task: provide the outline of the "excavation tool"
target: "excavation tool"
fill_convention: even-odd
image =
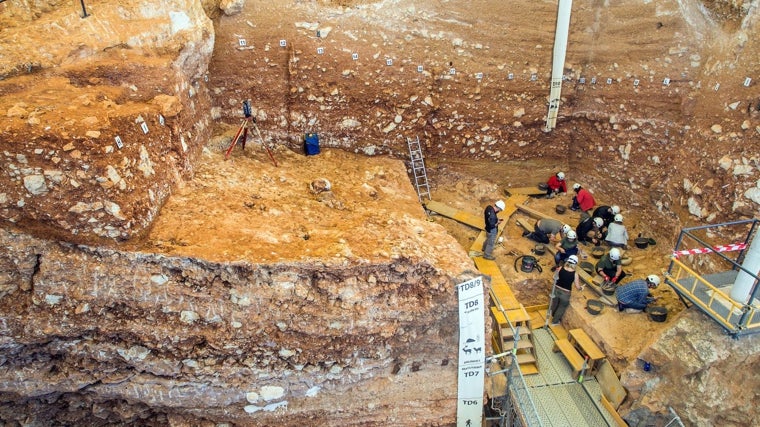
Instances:
[[[243,102],[243,108],[244,118],[239,128],[225,154],[225,160],[227,160],[232,151],[235,146],[240,141],[241,148],[245,150],[245,145],[247,138],[249,126],[252,126],[259,138],[262,146],[267,152],[274,165],[277,167],[277,163],[271,151],[265,143],[257,126],[255,118],[252,116],[252,112],[249,99]]]

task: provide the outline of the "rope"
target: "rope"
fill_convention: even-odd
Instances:
[[[717,245],[710,248],[699,248],[676,251],[673,252],[673,257],[677,258],[682,255],[686,255],[703,254],[714,252],[728,252],[733,251],[742,250],[746,249],[746,243],[735,243],[734,244],[722,245]]]

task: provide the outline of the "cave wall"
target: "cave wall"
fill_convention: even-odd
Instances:
[[[241,13],[215,20],[218,37],[210,69],[215,109],[211,114],[228,123],[241,115],[240,102],[251,98],[266,139],[299,149],[304,132],[319,132],[323,144],[369,154],[406,155],[405,138],[421,137],[426,156],[441,159],[463,157],[498,161],[544,157],[557,161],[559,167],[570,171],[569,180],[582,182],[603,197],[620,193],[620,199],[612,201],[628,209],[652,210],[648,221],[666,235],[675,226],[752,216],[758,210],[758,150],[760,146],[760,97],[756,65],[760,59],[760,48],[754,34],[760,13],[755,2],[635,1],[574,1],[558,128],[549,134],[543,131],[547,108],[556,6],[555,2],[524,2],[456,1],[426,2],[397,0],[366,2],[329,2],[325,5],[272,5],[264,1],[247,1]],[[643,196],[644,189],[653,189],[653,196]],[[748,87],[744,86],[746,76],[753,79]]]
[[[192,165],[209,136],[208,115],[210,100],[202,84],[214,42],[214,29],[200,2],[179,0],[171,2],[100,2],[88,7],[88,17],[82,17],[81,6],[71,2],[0,3],[0,21],[4,27],[0,45],[4,57],[0,69],[0,111],[4,118],[0,131],[3,164],[0,176],[0,217],[6,223],[40,236],[54,236],[68,241],[89,242],[124,241],[144,233],[175,185],[192,175]]]
[[[215,263],[194,259],[103,249],[38,240],[27,235],[1,231],[0,243],[10,251],[0,254],[2,269],[0,368],[0,420],[46,426],[48,422],[96,425],[108,422],[164,424],[169,416],[194,424],[202,419],[246,425],[302,425],[326,420],[347,425],[389,423],[428,425],[453,420],[456,404],[456,364],[458,325],[453,276],[424,263],[402,258],[380,265],[277,264]]]

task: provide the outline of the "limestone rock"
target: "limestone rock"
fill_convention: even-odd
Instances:
[[[221,0],[219,5],[220,9],[224,12],[224,14],[228,16],[237,14],[242,11],[245,4],[245,0]]]
[[[160,107],[162,115],[167,118],[174,117],[178,115],[182,110],[182,105],[178,97],[164,94],[160,94],[153,98],[152,102]]]
[[[48,189],[45,180],[44,176],[40,174],[26,175],[23,180],[24,186],[28,192],[34,195],[42,195],[48,192]]]

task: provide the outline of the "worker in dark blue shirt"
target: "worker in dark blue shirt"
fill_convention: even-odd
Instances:
[[[505,201],[499,200],[492,205],[487,206],[484,211],[484,218],[486,235],[486,239],[482,248],[483,254],[483,258],[489,260],[495,260],[492,253],[498,233],[498,224],[503,220],[498,218],[497,214],[505,209]]]
[[[644,310],[655,298],[651,296],[650,289],[656,288],[660,283],[660,278],[653,274],[648,276],[643,280],[636,280],[625,284],[618,287],[616,291],[619,311],[625,311],[631,313],[638,313]]]

